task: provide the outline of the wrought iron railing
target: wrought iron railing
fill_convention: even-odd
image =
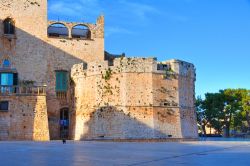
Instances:
[[[1,96],[6,95],[36,95],[41,96],[46,95],[46,86],[10,86],[0,85],[0,94]]]
[[[67,91],[57,91],[56,93],[57,99],[64,100],[68,99],[67,98]]]

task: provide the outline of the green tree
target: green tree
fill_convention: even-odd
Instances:
[[[206,119],[208,127],[210,127],[210,132],[212,127],[213,128],[219,133],[223,132],[222,131],[222,129],[223,123],[222,125],[221,120],[223,117],[223,111],[222,113],[224,106],[224,97],[223,93],[219,92],[220,93],[207,93],[205,96],[205,100],[203,101],[202,108],[203,109],[205,110],[206,118],[208,119]]]
[[[242,109],[242,113],[241,111],[240,116],[243,118],[240,120],[245,120],[247,123],[248,132],[250,132],[250,90],[242,89],[238,89],[238,93],[240,94],[241,99],[240,104]]]
[[[196,106],[197,120],[199,129],[202,131],[202,134],[206,135],[206,126],[208,122],[207,121],[206,113],[204,109],[202,109],[203,101],[201,97],[199,96],[196,100],[195,104]]]
[[[223,121],[225,132],[225,136],[228,137],[230,136],[230,127],[234,124],[231,122],[234,122],[233,118],[238,115],[239,112],[241,112],[241,103],[240,105],[241,99],[241,92],[239,90],[231,89],[227,89],[223,91],[222,91],[224,95],[224,100],[225,98],[224,104],[225,104],[223,112],[224,112],[224,117]]]
[[[205,133],[205,127],[214,128],[219,134],[224,130],[226,137],[230,136],[230,129],[244,128],[246,125],[250,133],[250,90],[242,89],[224,89],[226,90],[221,90],[217,93],[206,93],[204,101],[199,97],[196,102],[197,120],[201,127],[203,132]]]

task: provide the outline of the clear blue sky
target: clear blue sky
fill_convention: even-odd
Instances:
[[[97,16],[103,13],[106,20],[105,31],[106,29],[105,49],[112,53],[120,53],[125,52],[127,56],[133,56],[156,57],[161,61],[175,58],[194,63],[197,69],[196,95],[203,95],[207,92],[215,92],[220,89],[231,88],[250,88],[250,0],[135,0],[49,0],[49,19],[58,20],[83,22],[95,22]]]

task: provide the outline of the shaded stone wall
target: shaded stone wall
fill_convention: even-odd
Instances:
[[[114,60],[114,66],[108,66],[108,62],[98,63],[89,63],[87,69],[83,64],[75,65],[72,69],[71,76],[75,84],[75,92],[71,118],[72,128],[72,138],[76,140],[85,139],[111,138],[120,139],[140,139],[167,138],[171,137],[176,138],[197,138],[197,132],[195,128],[196,124],[196,120],[188,120],[195,118],[193,114],[188,114],[184,121],[181,116],[187,112],[183,110],[183,105],[192,105],[192,110],[194,113],[193,102],[194,102],[193,95],[187,97],[188,101],[181,100],[186,94],[182,94],[183,89],[194,88],[194,83],[189,84],[189,82],[181,84],[182,78],[180,72],[175,69],[182,63],[188,63],[176,61],[166,63],[169,68],[164,70],[157,70],[158,65],[155,59],[151,58],[147,59],[143,58],[119,58]],[[187,123],[192,134],[188,135],[181,128],[186,125],[181,123]],[[192,64],[192,72],[195,72]],[[172,68],[170,73],[169,67]]]
[[[0,111],[0,140],[27,140],[42,141],[46,141],[50,140],[49,135],[47,109],[46,100],[46,96],[12,96],[1,96],[0,99],[2,101],[9,101],[9,111],[6,112]]]
[[[55,92],[56,78],[55,70],[62,70],[70,72],[70,70],[74,64],[83,63],[87,63],[93,61],[104,61],[104,17],[100,15],[95,24],[87,24],[91,31],[91,39],[86,40],[82,39],[64,38],[55,38],[47,36],[47,29],[50,24],[55,22],[47,20],[47,0],[0,0],[0,68],[2,68],[2,62],[6,59],[10,60],[11,64],[11,69],[16,71],[18,73],[19,81],[33,81],[37,84],[47,84],[47,107],[49,119],[51,138],[54,139],[59,139],[59,126],[58,122],[60,117],[60,109],[64,107],[69,107],[69,101],[67,97],[65,100],[58,99]],[[3,34],[3,26],[2,21],[7,18],[13,19],[15,26],[15,36],[7,36]],[[62,22],[70,28],[70,25],[81,24],[86,24],[84,23],[70,23]]]

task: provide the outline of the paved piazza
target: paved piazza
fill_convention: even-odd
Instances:
[[[70,141],[63,145],[60,141],[56,141],[54,142],[48,142],[44,143],[34,142],[0,142],[0,154],[1,166],[56,166],[102,166],[124,165],[125,166],[171,166],[179,165],[198,166],[218,166],[216,165],[223,166],[223,165],[230,166],[250,166],[250,142],[244,141],[245,142],[235,141],[203,141],[195,142],[173,143],[126,143],[114,142],[116,143],[108,142],[76,142]]]

